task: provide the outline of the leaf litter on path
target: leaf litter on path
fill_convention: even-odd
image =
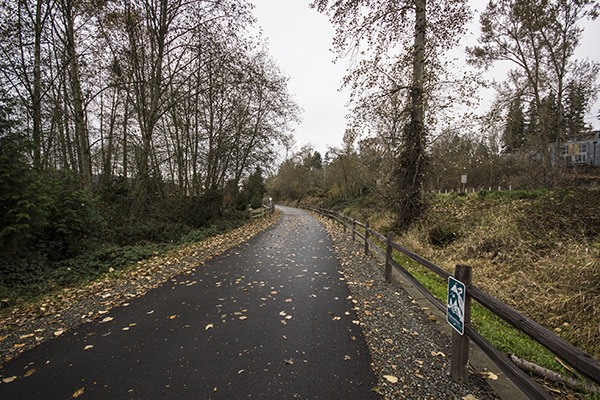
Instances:
[[[38,301],[6,310],[0,318],[0,363],[6,362],[22,352],[48,340],[61,335],[66,331],[84,323],[100,318],[103,323],[111,322],[113,318],[104,316],[110,309],[127,304],[130,299],[142,296],[150,290],[167,282],[177,275],[189,273],[211,258],[248,240],[255,235],[271,226],[280,216],[277,212],[271,216],[256,220],[241,227],[194,244],[183,246],[146,260],[139,261],[130,267],[117,273],[110,273],[91,283],[78,287],[64,288],[60,292],[47,295]],[[46,333],[48,326],[61,327]],[[39,331],[39,335],[30,336],[31,332]],[[21,343],[20,336],[26,336]],[[152,314],[154,309],[146,313]]]

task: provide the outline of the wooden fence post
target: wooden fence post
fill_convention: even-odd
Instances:
[[[393,240],[393,234],[390,230],[390,232],[388,232],[386,237],[387,239],[386,260],[385,265],[385,280],[388,284],[392,282],[392,263],[391,265],[392,255],[393,249],[391,244]]]
[[[469,339],[466,335],[462,335],[453,329],[452,334],[451,377],[456,382],[468,382],[468,374],[467,365],[469,357]],[[472,270],[470,266],[461,265],[457,265],[455,269],[455,278],[464,284],[466,288],[471,282],[472,274]],[[467,289],[465,294],[464,315],[464,326],[470,326],[471,313],[470,309],[471,299]]]
[[[366,220],[365,225],[365,233],[364,240],[365,238],[364,245],[364,251],[365,255],[369,255],[369,246],[368,242],[369,234],[369,222],[370,221]]]
[[[340,217],[341,222],[343,226],[343,231],[345,235],[347,231],[346,221],[345,223],[346,217],[342,214],[338,214]]]
[[[355,234],[356,220],[354,219],[352,219],[352,240],[354,243],[355,239]]]

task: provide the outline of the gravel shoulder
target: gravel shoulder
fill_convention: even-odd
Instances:
[[[321,218],[332,239],[344,273],[364,334],[372,356],[372,367],[379,380],[377,391],[387,399],[500,399],[482,376],[470,368],[468,383],[456,384],[450,377],[450,340],[441,330],[439,321],[426,307],[422,307],[398,284],[386,284],[383,278],[383,263],[376,258],[364,255],[364,249],[360,242],[353,242],[348,234],[343,233],[340,227],[327,219]]]

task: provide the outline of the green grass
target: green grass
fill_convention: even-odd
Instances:
[[[570,375],[568,371],[554,359],[553,353],[531,338],[514,328],[477,302],[473,301],[471,309],[471,322],[474,328],[497,349],[506,354],[514,354],[519,357],[562,374]],[[444,304],[447,300],[447,283],[440,277],[414,261],[403,255],[395,255],[394,259],[408,271],[429,291]]]
[[[471,323],[475,330],[501,352],[505,354],[511,354],[566,376],[573,376],[570,372],[557,362],[553,353],[533,339],[516,329],[474,300],[471,306]],[[444,303],[447,301],[447,283],[440,277],[406,256],[394,254],[394,260],[400,264],[418,280],[427,290]],[[588,393],[582,395],[591,400],[600,400],[600,396]]]

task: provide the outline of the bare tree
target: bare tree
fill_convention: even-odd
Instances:
[[[55,4],[55,0],[36,0],[34,1],[19,1],[3,3],[0,12],[2,19],[2,37],[0,41],[0,50],[3,61],[0,71],[5,85],[9,87],[18,97],[31,119],[31,139],[33,164],[36,169],[42,169],[42,143],[43,137],[42,128],[42,102],[47,90],[43,82],[43,55],[45,40],[44,34]]]
[[[349,72],[344,82],[355,89],[364,88],[371,90],[377,87],[378,78],[383,75],[390,78],[384,90],[403,91],[405,98],[404,108],[407,115],[406,124],[398,130],[401,134],[393,176],[395,184],[394,205],[397,215],[397,227],[403,229],[421,215],[425,208],[423,193],[427,163],[426,151],[427,143],[426,111],[437,74],[443,69],[439,57],[456,42],[458,34],[464,31],[463,24],[471,16],[465,1],[441,1],[437,2],[422,0],[390,1],[376,2],[366,0],[354,1],[340,1],[316,0],[311,4],[320,11],[329,13],[337,31],[334,41],[334,48],[340,56],[352,52],[363,60]]]

